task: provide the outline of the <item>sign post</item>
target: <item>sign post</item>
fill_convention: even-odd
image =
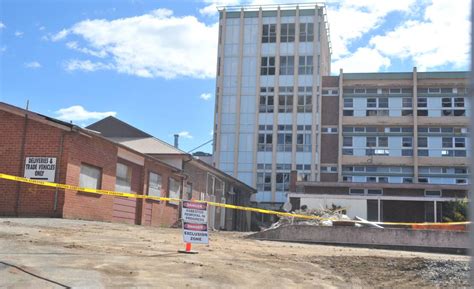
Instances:
[[[204,244],[208,244],[209,240],[208,238],[207,213],[207,203],[197,203],[190,201],[182,201],[182,212],[183,234],[183,240],[186,244],[186,250],[180,250],[177,252],[183,253],[194,254],[199,253],[191,250],[191,243]]]

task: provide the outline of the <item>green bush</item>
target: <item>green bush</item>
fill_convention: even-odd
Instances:
[[[444,203],[443,206],[443,221],[446,222],[459,222],[468,221],[468,215],[467,213],[469,204],[467,198],[464,199],[452,201]]]

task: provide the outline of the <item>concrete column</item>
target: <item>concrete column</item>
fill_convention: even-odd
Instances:
[[[219,68],[220,74],[217,79],[217,87],[218,93],[216,98],[217,106],[217,115],[215,115],[215,121],[214,128],[216,137],[214,145],[215,149],[214,161],[217,168],[220,168],[220,152],[221,134],[222,112],[223,85],[224,61],[224,48],[226,32],[226,11],[224,8],[222,11],[222,19],[219,23],[220,27],[220,41],[218,51],[218,59],[220,59]]]
[[[437,217],[437,202],[436,200],[433,202],[434,206],[434,222],[436,223],[438,222]]]
[[[275,59],[275,72],[274,79],[275,79],[274,83],[275,87],[274,92],[274,99],[275,107],[273,117],[273,140],[277,143],[278,119],[278,110],[279,88],[279,71],[280,59],[279,61],[280,53],[281,17],[281,11],[279,6],[277,11],[276,30],[276,39],[275,46],[276,44]],[[275,202],[276,196],[276,164],[277,144],[275,143],[272,150],[272,177],[271,175],[272,183],[272,191],[271,202]]]
[[[320,137],[321,131],[320,110],[319,112],[321,106],[320,102],[321,98],[322,83],[318,81],[322,78],[317,73],[317,67],[315,70],[314,64],[313,67],[312,102],[312,132],[311,139],[312,145],[311,156],[311,179],[315,181],[320,181],[320,174],[316,172],[320,172]],[[317,36],[319,24],[321,19],[318,11],[318,7],[316,4],[313,25],[313,29],[314,33],[313,42],[313,64],[314,62],[321,50],[320,46],[320,40]],[[318,165],[318,169],[316,169],[316,164]]]
[[[378,222],[381,222],[381,203],[380,196],[377,200],[378,204]]]
[[[260,75],[261,59],[261,55],[262,23],[262,8],[260,7],[258,14],[258,34],[256,60],[256,104],[254,133],[254,137],[253,164],[253,187],[256,188],[257,184],[257,153],[258,149],[257,142],[258,144],[259,121],[259,109],[260,87]],[[273,139],[273,146],[276,146],[276,141],[277,140]]]
[[[298,69],[299,47],[299,8],[297,5],[296,9],[295,24],[295,30],[294,53],[294,60],[293,83],[293,99],[292,122],[292,156],[291,171],[296,170],[296,153],[297,131],[297,117],[298,95]]]
[[[413,176],[414,178],[413,182],[418,184],[418,131],[417,100],[417,69],[415,66],[413,69],[413,166],[414,172]]]
[[[240,133],[240,119],[241,97],[242,75],[243,51],[243,45],[244,25],[243,20],[244,22],[244,11],[242,7],[240,14],[240,18],[239,41],[239,57],[237,77],[237,84],[236,107],[236,124],[235,134],[234,157],[234,168],[233,166],[234,173],[234,177],[238,178],[238,157],[239,153]]]
[[[339,80],[339,102],[338,109],[339,113],[338,118],[338,164],[337,168],[338,172],[338,182],[342,182],[342,149],[343,135],[342,136],[343,115],[343,69],[340,69]]]

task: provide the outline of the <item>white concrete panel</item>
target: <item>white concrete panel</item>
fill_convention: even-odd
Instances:
[[[277,152],[276,155],[276,163],[286,164],[290,164],[292,163],[291,152]]]
[[[277,18],[275,17],[263,17],[262,20],[263,24],[276,24]]]
[[[334,199],[328,198],[324,198],[320,196],[313,196],[311,197],[307,197],[301,198],[301,205],[306,205],[310,209],[330,208],[333,204],[337,206],[340,206],[347,209],[347,215],[351,218],[358,216],[365,219],[367,218],[367,200],[339,199],[340,198]]]
[[[367,99],[365,98],[353,98],[354,116],[366,116],[366,111]]]
[[[288,201],[288,193],[284,192],[275,192],[275,202],[280,203],[284,203]]]
[[[272,152],[257,152],[257,163],[267,164],[271,164],[272,162]]]
[[[260,86],[263,87],[271,87],[275,85],[275,76],[268,76],[264,75],[266,76],[260,76]]]
[[[353,136],[353,147],[356,148],[365,148],[366,146],[366,137],[364,136]]]
[[[299,19],[300,19],[300,23],[314,23],[314,18],[316,17],[312,16],[300,16]]]
[[[313,53],[313,42],[300,42],[299,45],[299,55],[312,55]]]
[[[291,125],[292,123],[292,114],[290,113],[279,113],[278,116],[278,124],[283,125]]]
[[[272,125],[273,123],[273,114],[269,113],[260,113],[259,116],[259,124],[262,125]]]
[[[255,135],[248,133],[240,133],[239,136],[239,151],[244,152],[252,152],[253,150],[253,136]],[[252,159],[248,160],[251,161],[251,160]]]
[[[261,46],[261,55],[264,56],[275,56],[276,52],[276,44],[274,43],[263,43]]]
[[[297,125],[311,125],[312,123],[312,114],[310,113],[297,113]],[[312,128],[313,130],[315,129],[313,128]]]
[[[313,78],[312,75],[299,75],[298,80],[298,86],[312,86],[313,82]]]
[[[311,153],[307,152],[296,152],[296,164],[311,164]]]
[[[237,176],[239,180],[250,186],[254,185],[253,184],[253,177],[252,173],[244,172],[242,172],[238,171],[238,176]]]
[[[294,78],[293,75],[283,75],[279,76],[279,85],[282,86],[293,86],[293,82]]]

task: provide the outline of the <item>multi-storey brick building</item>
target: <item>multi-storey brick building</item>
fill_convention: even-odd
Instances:
[[[362,217],[377,221],[442,221],[443,206],[447,201],[467,197],[469,173],[469,121],[468,72],[417,72],[415,68],[412,73],[342,73],[338,76],[323,77],[321,115],[321,145],[320,182],[306,182],[296,177],[296,193],[290,194],[294,206],[305,205],[315,207],[337,205],[347,208],[349,215]]]

